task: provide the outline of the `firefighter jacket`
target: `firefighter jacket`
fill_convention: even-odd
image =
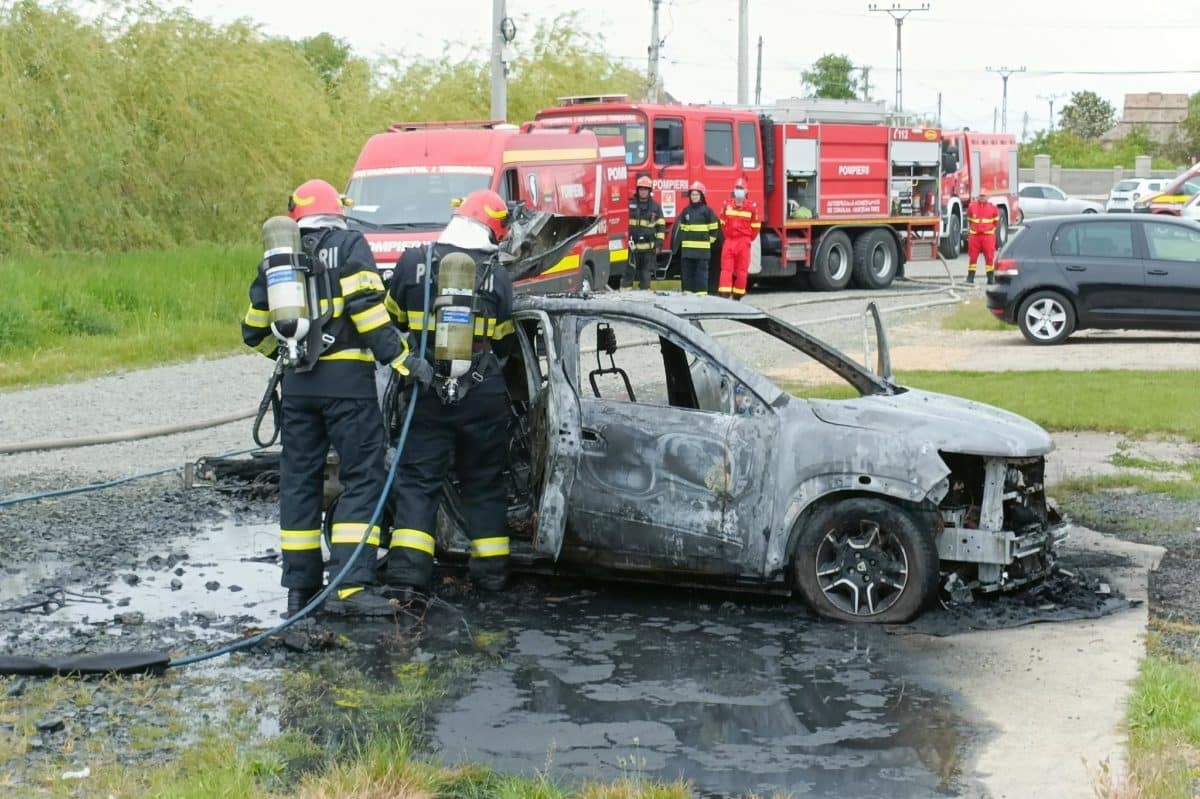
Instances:
[[[436,318],[424,304],[424,274],[428,248],[433,246],[432,273],[429,299],[431,306],[437,298],[437,278],[440,259],[451,252],[461,252],[473,257],[477,266],[477,281],[483,277],[485,265],[493,253],[467,249],[445,243],[435,243],[405,250],[396,266],[385,303],[388,312],[408,338],[409,345],[414,349],[420,345],[420,332],[424,329],[430,330],[422,357],[433,364],[436,324]],[[515,345],[515,328],[512,318],[513,290],[511,275],[506,267],[497,264],[476,291],[475,350],[477,354],[490,350],[502,359],[508,356]]]
[[[732,240],[753,241],[759,234],[761,226],[761,220],[757,203],[747,198],[739,206],[736,200],[732,199],[727,200],[722,210],[720,218],[725,238]]]
[[[635,196],[629,202],[629,235],[630,249],[636,251],[661,251],[665,237],[665,221],[660,204],[651,197],[643,202]]]
[[[994,235],[999,221],[999,210],[997,206],[988,201],[981,202],[977,200],[970,203],[967,209],[968,230],[970,235]]]
[[[711,208],[702,201],[698,203],[690,203],[680,214],[676,221],[672,236],[672,240],[679,249],[682,258],[708,258],[712,247],[718,240],[720,234],[718,218]]]
[[[320,313],[332,307],[332,314],[322,331],[334,337],[332,343],[322,351],[314,367],[308,371],[285,370],[282,377],[282,391],[286,395],[354,399],[376,399],[375,362],[389,363],[406,355],[405,343],[391,324],[384,303],[384,287],[368,244],[361,232],[331,228],[305,232],[305,250],[330,272],[332,297],[320,297]],[[271,330],[265,271],[260,267],[250,287],[250,306],[242,321],[243,340],[249,346],[271,358],[278,357],[279,342]]]

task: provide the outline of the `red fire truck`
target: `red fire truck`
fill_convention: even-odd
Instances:
[[[537,124],[621,137],[631,184],[640,174],[650,174],[668,222],[686,205],[688,184],[699,179],[707,186],[707,201],[717,212],[739,177],[745,178],[765,217],[749,271],[757,278],[798,278],[797,282],[823,290],[842,289],[851,282],[870,288],[886,288],[908,260],[937,258],[940,229],[940,133],[937,129],[897,127],[880,124],[813,122],[811,113],[787,107],[754,109],[693,105],[658,105],[629,102],[625,95],[563,98],[560,106],[539,112]]]
[[[531,208],[568,216],[598,216],[597,225],[572,252],[540,275],[516,282],[515,291],[544,293],[576,290],[606,285],[611,265],[627,258],[628,200],[624,146],[619,141],[603,142],[591,131],[532,130],[493,121],[402,123],[370,138],[360,153],[346,191],[353,203],[347,214],[367,238],[385,281],[390,280],[392,269],[404,250],[436,239],[453,214],[455,201],[478,189],[492,188],[509,202],[520,200]]]
[[[1000,218],[996,233],[997,248],[1002,247],[1007,241],[1010,223],[1020,220],[1018,201],[1019,172],[1018,167],[1018,145],[1014,134],[977,132],[965,129],[954,131],[943,131],[942,198],[943,230],[941,253],[946,258],[955,258],[965,248],[967,229],[965,210],[980,189],[988,192],[990,201],[999,208]]]

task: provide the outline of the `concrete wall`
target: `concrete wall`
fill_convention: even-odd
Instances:
[[[1106,198],[1113,185],[1123,179],[1137,177],[1174,177],[1184,171],[1183,167],[1171,170],[1149,169],[1149,158],[1139,157],[1136,169],[1117,167],[1110,169],[1068,169],[1052,164],[1048,155],[1037,155],[1034,168],[1020,168],[1020,182],[1050,183],[1056,185],[1069,195],[1095,199]]]

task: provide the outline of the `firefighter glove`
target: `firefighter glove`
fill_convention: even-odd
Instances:
[[[414,380],[424,386],[430,385],[434,376],[434,369],[428,361],[414,354],[410,354],[405,357],[392,362],[393,368],[402,375]]]

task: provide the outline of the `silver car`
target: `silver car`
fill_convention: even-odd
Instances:
[[[1162,192],[1173,182],[1174,178],[1135,178],[1118,181],[1111,190],[1104,209],[1108,212],[1123,212],[1132,211],[1135,202],[1141,198],[1146,198]]]
[[[1044,457],[1054,446],[1044,429],[1013,413],[962,399],[903,387],[892,381],[884,332],[877,313],[864,324],[864,338],[879,355],[873,372],[807,332],[744,303],[706,296],[634,292],[619,296],[519,296],[514,315],[519,348],[503,367],[512,400],[508,519],[515,567],[787,594],[796,591],[820,614],[847,621],[899,623],[917,614],[939,592],[997,592],[1048,574],[1064,526],[1044,497]],[[457,485],[449,481],[437,536],[439,559],[464,559],[470,550]]]
[[[1049,184],[1031,183],[1020,183],[1019,188],[1019,205],[1021,221],[1040,217],[1086,213],[1098,213],[1104,210],[1102,203],[1071,197],[1057,187]]]

